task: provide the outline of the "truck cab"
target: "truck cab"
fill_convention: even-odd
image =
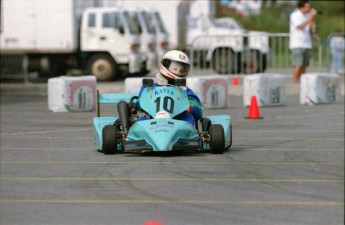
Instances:
[[[49,77],[61,75],[72,75],[91,74],[96,76],[99,81],[111,80],[122,75],[142,73],[145,68],[146,57],[140,50],[140,40],[138,31],[131,17],[127,11],[114,7],[100,7],[98,0],[65,0],[57,1],[35,0],[0,0],[1,20],[0,50],[3,57],[10,57],[14,55],[23,56],[23,64],[28,72],[36,72],[43,77]]]
[[[140,39],[138,29],[129,13],[120,9],[104,7],[105,8],[88,8],[83,13],[80,34],[80,51],[86,56],[86,69],[88,73],[96,75],[97,79],[101,81],[114,79],[117,74],[127,71],[130,74],[140,73],[145,65],[146,57],[140,50]]]

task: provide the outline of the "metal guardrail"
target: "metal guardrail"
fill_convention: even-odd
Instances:
[[[291,52],[289,48],[289,33],[268,33],[260,32],[260,33],[237,35],[210,35],[200,36],[194,39],[192,43],[188,48],[188,53],[192,62],[191,73],[202,75],[217,74],[249,74],[263,72],[269,69],[287,69],[292,70],[291,57]],[[28,59],[26,55],[5,55],[0,54],[0,79],[22,79],[27,82],[29,75],[28,68]],[[309,67],[318,68],[325,67],[329,68],[331,64],[331,52],[329,46],[329,42],[335,33],[329,35],[325,43],[317,36],[313,35],[313,53]]]
[[[240,35],[210,35],[200,36],[194,39],[192,43],[189,47],[189,53],[192,64],[191,72],[201,74],[249,74],[263,72],[267,69],[274,68],[292,68],[291,59],[291,51],[289,48],[289,33],[267,33],[261,32],[257,33]],[[323,45],[321,39],[317,36],[313,36],[313,53],[309,67],[320,68],[323,66]]]
[[[24,79],[26,74],[28,74],[27,67],[27,57],[24,55],[7,55],[5,56],[1,54],[0,57],[0,78],[3,79]]]

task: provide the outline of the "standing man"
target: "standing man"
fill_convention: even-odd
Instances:
[[[330,46],[332,57],[331,72],[340,74],[344,73],[344,59],[345,41],[344,34],[341,34],[340,31],[336,31],[335,35],[330,39]]]
[[[289,47],[292,53],[292,63],[294,67],[294,73],[293,77],[294,79],[294,83],[299,83],[300,78],[301,74],[306,73],[306,68],[309,64],[309,62],[312,52],[312,47],[311,26],[313,25],[315,16],[316,16],[317,12],[316,10],[311,8],[309,1],[298,1],[297,6],[299,8],[292,12],[290,16],[290,30]]]

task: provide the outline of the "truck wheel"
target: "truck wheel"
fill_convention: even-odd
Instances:
[[[212,154],[223,154],[225,146],[224,130],[222,126],[223,125],[217,124],[213,124],[215,125],[211,125],[209,130],[210,140],[210,149]]]
[[[249,53],[245,54],[243,59],[243,63],[244,73],[249,74],[263,72],[265,71],[267,65],[267,61],[266,54],[261,54],[259,51],[255,50],[250,50]]]
[[[112,154],[116,154],[117,150],[117,130],[116,126],[111,125],[107,125],[103,128],[102,133],[102,150],[104,154],[108,155]]]
[[[260,66],[258,72],[264,72],[266,70],[267,66],[267,54],[258,54],[260,55],[259,60],[260,63],[259,64]]]
[[[106,54],[94,54],[88,61],[87,68],[87,72],[90,74],[95,75],[98,81],[109,81],[114,79],[116,74],[117,74],[117,66],[113,59],[108,55]]]
[[[232,51],[232,50],[225,48],[220,48],[215,50],[212,56],[212,66],[215,71],[219,74],[229,74],[234,73],[235,69],[235,55]]]

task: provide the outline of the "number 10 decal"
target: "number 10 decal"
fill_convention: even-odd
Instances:
[[[173,98],[169,97],[170,96],[165,96],[163,99],[163,109],[171,114],[173,113],[174,106],[174,102]],[[161,97],[159,97],[154,101],[156,104],[156,112],[162,111],[161,110]]]

